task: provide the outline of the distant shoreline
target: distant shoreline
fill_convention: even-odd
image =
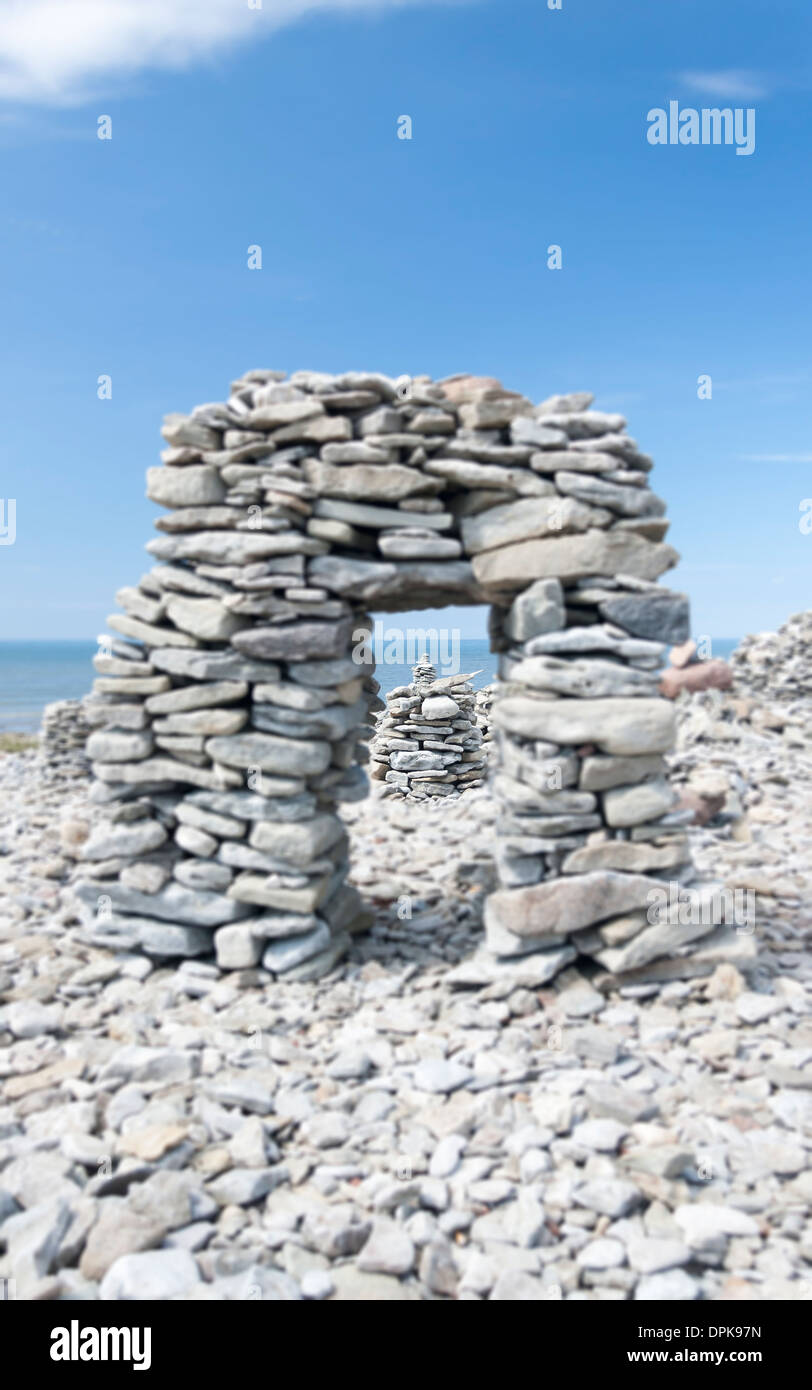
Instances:
[[[37,733],[45,705],[60,700],[81,698],[90,691],[94,677],[92,659],[97,649],[97,642],[80,639],[14,639],[0,642],[0,735],[30,736]],[[457,660],[447,669],[436,663],[439,676],[474,670],[481,673],[474,682],[476,689],[488,685],[495,679],[496,658],[486,638],[461,638]],[[376,677],[384,693],[411,680],[411,669],[408,663],[381,660],[376,667]],[[739,642],[739,638],[712,638],[713,655],[728,658]]]

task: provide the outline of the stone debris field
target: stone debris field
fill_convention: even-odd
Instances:
[[[353,880],[370,930],[353,936],[344,959],[315,981],[276,978],[261,965],[221,971],[212,959],[161,960],[133,946],[98,944],[78,915],[70,884],[74,865],[104,808],[89,801],[90,779],[69,730],[77,711],[50,716],[51,757],[31,752],[0,756],[0,1277],[15,1279],[17,1298],[61,1300],[809,1300],[812,1295],[810,933],[812,838],[811,616],[806,613],[775,633],[745,640],[733,661],[734,687],[678,696],[669,777],[695,819],[686,829],[695,869],[757,899],[751,934],[728,928],[728,946],[698,947],[618,973],[588,958],[571,962],[551,980],[533,952],[501,968],[481,948],[483,903],[497,876],[495,826],[503,811],[489,782],[453,798],[430,797],[417,803],[378,793],[345,808]]]

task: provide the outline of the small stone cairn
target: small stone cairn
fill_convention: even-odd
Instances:
[[[379,719],[370,752],[372,781],[383,783],[380,794],[423,801],[429,797],[455,797],[468,788],[480,786],[485,772],[484,732],[477,712],[476,693],[470,682],[478,672],[440,678],[425,653],[413,668],[413,681],[408,685],[397,687],[386,695],[387,708]]]
[[[44,707],[39,733],[39,760],[43,776],[48,779],[86,776],[90,770],[90,762],[85,750],[88,737],[92,730],[82,700],[70,699],[50,703]]]

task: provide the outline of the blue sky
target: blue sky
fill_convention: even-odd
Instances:
[[[656,460],[653,485],[666,499],[682,564],[666,579],[692,596],[694,632],[722,637],[770,627],[811,602],[812,538],[799,530],[800,502],[812,495],[809,148],[812,125],[809,0],[563,0],[560,12],[540,0],[385,3],[264,0],[261,12],[238,0],[144,0],[132,30],[124,0],[0,0],[0,103],[3,438],[0,497],[17,499],[17,541],[0,548],[0,638],[95,638],[120,586],[138,581],[156,509],[143,498],[143,471],[157,461],[161,415],[225,397],[232,377],[253,366],[492,374],[537,400],[557,390],[592,389],[600,406],[627,414],[630,431]],[[753,106],[757,120],[755,153],[740,158],[732,147],[652,147],[646,141],[646,113],[675,99],[683,106]],[[546,268],[550,243],[563,247],[562,271]],[[263,270],[247,270],[247,247],[263,248]],[[697,399],[697,377],[712,376],[713,400]],[[112,376],[112,400],[96,398],[98,375]],[[96,139],[100,114],[112,117],[113,140]],[[413,118],[411,142],[395,135],[401,114]],[[478,609],[463,624],[471,636],[483,627]]]

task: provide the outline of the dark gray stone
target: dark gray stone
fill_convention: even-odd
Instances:
[[[686,595],[669,591],[621,595],[604,600],[598,606],[601,617],[622,627],[632,635],[669,644],[682,643],[690,637],[690,604]]]

